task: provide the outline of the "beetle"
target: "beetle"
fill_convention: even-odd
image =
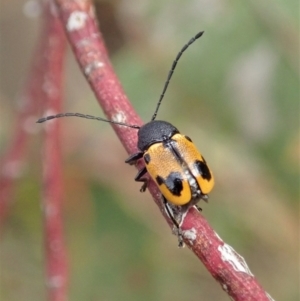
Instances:
[[[139,170],[135,178],[135,181],[144,183],[139,191],[143,192],[147,189],[148,177],[144,177],[147,173],[156,184],[162,195],[165,208],[169,216],[176,227],[179,239],[179,245],[182,245],[182,235],[180,231],[180,227],[169,205],[179,207],[183,213],[192,206],[196,205],[200,199],[207,201],[208,196],[214,185],[214,177],[205,160],[192,141],[188,136],[181,134],[177,128],[168,122],[156,119],[159,108],[177,64],[183,52],[196,40],[202,36],[204,32],[200,32],[185,44],[174,60],[155,110],[150,122],[140,126],[134,125],[103,119],[104,118],[78,113],[65,113],[44,117],[36,122],[41,123],[56,118],[74,116],[97,120],[137,129],[138,141],[137,146],[139,151],[129,156],[125,163],[132,165],[142,158],[146,166]]]
[[[135,164],[139,159],[143,158],[145,165],[136,175],[135,180],[144,183],[141,188],[142,193],[146,190],[148,180],[142,177],[147,173],[155,181],[159,189],[166,200],[174,205],[180,206],[184,206],[186,209],[195,204],[201,199],[207,201],[209,192],[211,191],[214,185],[214,179],[210,170],[207,165],[205,160],[189,137],[181,134],[178,129],[168,122],[157,120],[153,120],[141,127],[138,132],[138,147],[140,151],[130,156],[124,163]]]

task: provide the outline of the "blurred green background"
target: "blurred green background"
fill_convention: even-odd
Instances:
[[[205,34],[184,55],[179,63],[157,118],[170,121],[184,133],[190,136],[204,155],[215,175],[216,183],[208,205],[203,205],[203,214],[218,234],[245,258],[252,272],[275,300],[299,301],[299,21],[299,0],[269,0],[227,1],[223,0],[163,1],[97,1],[96,6],[100,24],[116,71],[128,96],[143,119],[147,122],[152,115],[170,66],[181,46],[199,31],[204,30]],[[177,249],[177,242],[148,194],[139,194],[140,184],[133,182],[136,170],[124,164],[127,155],[118,141],[109,125],[75,118],[60,120],[63,130],[62,138],[64,181],[64,219],[70,278],[70,300],[196,300],[228,300],[228,296],[188,249]],[[37,134],[32,136],[23,176],[17,180],[13,204],[1,238],[1,300],[11,301],[26,300],[45,300],[43,228],[40,206],[41,158],[42,138]],[[0,136],[1,153],[4,153],[14,133],[16,101],[26,77],[40,25],[37,1],[2,1],[0,13],[1,31],[0,117],[1,121]],[[66,70],[66,92],[65,111],[99,115],[103,115],[78,68],[69,49]]]

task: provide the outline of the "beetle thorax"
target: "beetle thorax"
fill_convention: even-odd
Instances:
[[[171,138],[174,134],[179,133],[178,129],[176,128],[171,124],[165,121],[164,121],[155,120],[148,123],[147,123],[140,128],[138,132],[138,148],[142,151],[146,151],[152,144],[162,142],[166,140]]]

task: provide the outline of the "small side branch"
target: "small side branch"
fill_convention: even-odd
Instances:
[[[44,58],[42,54],[48,42],[48,37],[43,32],[38,40],[38,44],[34,52],[30,69],[22,91],[17,101],[17,106],[15,110],[15,124],[14,129],[10,138],[10,143],[7,148],[0,161],[0,227],[1,229],[8,215],[13,198],[13,191],[17,180],[22,177],[24,166],[26,166],[25,158],[28,144],[32,135],[37,131],[34,123],[37,117],[41,115],[41,107],[43,102],[42,93],[42,86],[44,71]]]
[[[44,229],[46,268],[46,277],[48,300],[53,301],[67,301],[67,262],[66,250],[64,242],[62,212],[63,189],[62,184],[62,170],[60,144],[60,138],[61,136],[58,122],[53,122],[46,125],[44,135],[43,158],[43,182],[42,203],[44,223]],[[54,11],[50,6],[50,0],[46,5],[43,18],[44,22],[43,33],[47,38],[47,42],[42,52],[44,59],[42,79],[43,77],[42,88],[43,98],[45,110],[49,112],[59,112],[62,110],[63,88],[63,77],[66,40],[62,26]]]

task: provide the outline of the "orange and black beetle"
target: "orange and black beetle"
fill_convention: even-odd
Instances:
[[[145,165],[138,173],[135,178],[136,181],[145,182],[140,191],[145,191],[147,184],[147,179],[142,178],[147,172],[156,183],[160,191],[167,201],[175,205],[189,207],[196,204],[201,199],[207,200],[207,195],[212,189],[214,185],[214,179],[210,170],[207,165],[205,160],[195,146],[190,138],[179,133],[178,129],[168,122],[162,121],[154,120],[140,127],[138,134],[138,144],[139,152],[130,156],[125,162],[131,164],[135,164],[137,160],[143,158]]]

